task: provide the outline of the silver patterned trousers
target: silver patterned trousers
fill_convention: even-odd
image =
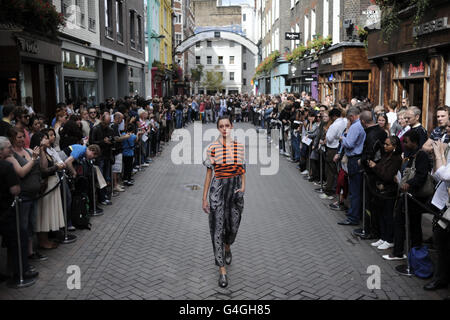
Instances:
[[[243,192],[239,192],[235,193],[236,190],[241,188],[242,179],[240,175],[229,178],[218,179],[214,176],[211,183],[209,193],[210,210],[209,219],[209,224],[215,259],[215,264],[220,267],[224,267],[224,244],[232,245],[236,238],[241,219],[241,216],[244,204],[244,196]]]

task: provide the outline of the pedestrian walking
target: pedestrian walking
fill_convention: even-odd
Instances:
[[[209,223],[216,265],[220,268],[219,286],[225,288],[228,284],[228,279],[225,267],[225,263],[230,266],[232,260],[232,256],[230,247],[235,241],[240,223],[244,204],[245,181],[244,146],[231,138],[231,132],[233,128],[233,123],[229,117],[224,116],[218,118],[217,127],[220,133],[218,140],[211,144],[208,149],[207,157],[203,164],[207,167],[203,196],[203,209],[209,216]],[[207,199],[208,193],[209,189],[209,204]],[[212,174],[214,169],[214,177]]]

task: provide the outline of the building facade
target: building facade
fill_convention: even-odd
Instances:
[[[203,73],[205,77],[206,72],[218,72],[222,74],[224,90],[221,93],[228,94],[236,94],[242,92],[242,46],[233,41],[221,40],[210,40],[199,42],[195,45],[196,65],[204,65]],[[215,92],[206,90],[200,82],[198,93],[203,94],[215,94]]]
[[[99,1],[82,1],[64,0],[62,1],[53,1],[56,9],[64,15],[66,21],[66,25],[61,31],[60,37],[62,42],[62,75],[59,84],[63,90],[63,94],[60,101],[72,100],[73,102],[78,103],[83,99],[87,98],[88,103],[92,105],[98,104],[100,100],[99,93],[99,88],[102,84],[102,76],[99,72],[100,25],[99,20]]]
[[[100,100],[110,97],[120,97],[138,94],[145,97],[145,81],[144,77],[146,68],[144,48],[145,39],[144,34],[144,2],[139,0],[124,1],[118,0],[105,0],[99,1],[100,31],[100,46],[92,45],[99,50],[99,73],[102,77],[102,85],[99,86],[99,94]]]
[[[173,28],[174,32],[173,39],[174,43],[173,47],[175,48],[184,40],[194,35],[195,23],[193,9],[193,3],[189,0],[173,0],[174,22]],[[179,70],[176,70],[177,73],[174,80],[174,90],[176,94],[182,95],[191,93],[189,76],[190,74],[189,69],[195,65],[195,50],[191,47],[183,53],[175,55],[175,61],[176,65]]]
[[[251,80],[254,74],[257,63],[257,56],[248,51],[246,47],[242,45],[242,93],[254,93],[253,87]],[[241,17],[242,32],[244,36],[254,43],[256,44],[258,40],[257,35],[256,14],[256,10],[254,6],[246,5],[241,5],[242,10]]]
[[[147,65],[145,79],[146,92],[147,96],[152,97],[156,94],[157,89],[155,83],[156,83],[154,77],[157,71],[157,67],[153,65],[155,61],[159,60],[160,44],[161,39],[159,38],[160,34],[160,20],[159,16],[160,10],[160,0],[146,0],[145,5],[146,20],[145,29],[145,58]]]
[[[425,128],[432,130],[436,125],[435,111],[438,106],[450,105],[450,37],[448,17],[450,16],[450,3],[446,1],[433,1],[417,27],[413,25],[414,14],[411,8],[406,8],[399,13],[400,22],[398,32],[394,32],[386,43],[380,41],[382,36],[380,30],[370,30],[368,37],[368,56],[370,63],[372,76],[370,81],[371,87],[369,96],[375,104],[385,105],[391,100],[400,101],[406,97],[411,105],[419,107],[422,111],[422,117],[421,121]]]

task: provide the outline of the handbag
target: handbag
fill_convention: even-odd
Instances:
[[[427,198],[433,195],[435,190],[435,185],[434,178],[428,173],[427,172],[427,177],[425,183],[417,191],[413,192],[410,192],[416,197],[423,198]],[[401,184],[403,184],[410,180],[411,179],[415,177],[416,171],[415,165],[416,157],[414,157],[413,162],[411,168],[406,168],[404,171],[403,176],[401,180]]]

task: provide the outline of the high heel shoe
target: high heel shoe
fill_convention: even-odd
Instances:
[[[223,288],[227,287],[228,283],[228,281],[227,274],[220,274],[219,280],[218,283],[221,288]]]
[[[230,265],[232,261],[232,256],[231,249],[228,251],[225,250],[225,263],[228,265]]]

